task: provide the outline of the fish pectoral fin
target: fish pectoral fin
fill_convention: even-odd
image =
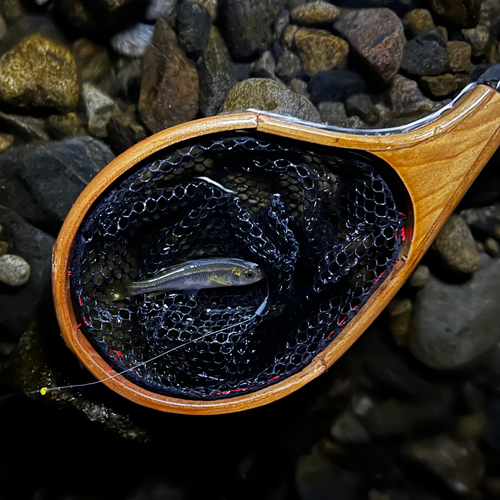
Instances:
[[[166,293],[165,291],[161,291],[157,292],[151,293],[147,295],[147,298],[150,299],[154,298],[160,295],[162,295]]]

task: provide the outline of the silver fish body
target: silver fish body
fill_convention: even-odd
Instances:
[[[208,289],[213,288],[251,285],[263,279],[265,275],[261,268],[255,263],[235,258],[210,258],[190,261],[172,266],[155,276],[146,280],[127,283],[114,283],[108,286],[104,293],[106,299],[118,300],[128,296],[133,296],[143,294],[152,294],[175,291]]]

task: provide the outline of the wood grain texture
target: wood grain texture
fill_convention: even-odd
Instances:
[[[252,130],[305,142],[371,153],[388,163],[405,186],[409,204],[407,234],[397,265],[356,315],[327,348],[320,353],[300,372],[262,390],[229,399],[213,401],[192,401],[160,395],[139,387],[120,375],[103,383],[126,398],[140,404],[163,411],[188,414],[216,414],[240,411],[270,403],[298,389],[325,371],[351,346],[388,303],[410,274],[464,194],[500,143],[500,95],[489,87],[478,85],[462,98],[455,108],[443,113],[440,117],[405,134],[382,136],[366,136],[319,129],[280,120],[258,113],[243,113],[217,116],[177,126],[157,134],[136,145],[118,157],[97,175],[74,204],[64,223],[53,251],[53,291],[57,316],[64,340],[79,359],[98,379],[103,380],[116,374],[92,347],[78,327],[70,295],[69,268],[75,235],[85,215],[100,194],[118,177],[142,160],[166,147],[198,136],[234,130]]]

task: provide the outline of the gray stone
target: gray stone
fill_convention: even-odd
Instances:
[[[299,78],[293,78],[289,83],[289,88],[294,92],[300,95],[302,95],[309,99],[310,95],[308,91],[308,84],[303,80]]]
[[[368,123],[372,124],[378,122],[378,116],[374,110],[374,104],[371,97],[366,94],[362,93],[357,93],[359,94],[354,94],[348,97],[345,102],[345,106],[346,110],[349,115],[355,115],[359,117]]]
[[[223,4],[223,22],[225,30],[227,34],[227,43],[234,56],[238,58],[244,58],[249,57],[266,48],[272,39],[272,25],[275,23],[285,4],[285,0],[226,0]]]
[[[145,18],[149,21],[155,21],[160,18],[167,18],[174,10],[178,0],[149,0],[148,5],[144,14]]]
[[[458,215],[453,214],[445,224],[431,247],[439,253],[443,261],[449,269],[458,273],[468,274],[473,273],[479,268],[480,260],[476,247],[474,239],[464,219]]]
[[[408,42],[404,48],[403,59],[401,63],[401,68],[412,75],[421,76],[434,76],[446,73],[450,69],[448,52],[447,47],[447,41],[438,29],[434,29],[417,36]]]
[[[402,346],[406,344],[412,309],[412,304],[410,299],[400,299],[396,298],[391,301],[387,307],[387,311],[389,319],[391,332],[398,345]]]
[[[356,416],[351,410],[346,410],[336,418],[330,430],[330,434],[337,440],[343,443],[358,443],[358,444],[370,442],[370,437],[366,429]]]
[[[31,316],[43,297],[50,294],[51,259],[52,247],[55,241],[52,237],[29,224],[13,211],[0,205],[0,222],[3,227],[2,239],[8,243],[10,251],[23,258],[30,266],[31,271],[29,281],[22,287],[16,290],[3,288],[0,292],[0,326],[3,335],[16,340],[22,335],[28,325]]]
[[[344,104],[340,102],[323,101],[318,106],[318,108],[322,121],[327,123],[331,125],[338,126],[346,120],[347,116]]]
[[[203,116],[212,116],[216,114],[223,104],[229,91],[237,82],[236,70],[231,60],[226,44],[216,28],[212,27],[208,43],[205,51],[199,63],[198,67],[200,82],[200,110]]]
[[[197,71],[193,63],[184,54],[178,46],[176,35],[165,20],[161,18],[156,23],[152,43],[145,52],[144,60],[141,90],[139,102],[139,110],[142,120],[152,132],[157,132],[174,125],[194,119],[198,113],[199,103],[199,79]]]
[[[385,83],[389,83],[398,71],[403,57],[403,49],[405,44],[404,29],[401,21],[394,11],[386,8],[343,10],[334,26],[349,43],[352,48],[361,56],[368,65]]]
[[[282,54],[279,58],[276,67],[276,75],[282,79],[286,82],[290,81],[299,75],[302,69],[300,59],[296,54],[289,50],[285,49]]]
[[[463,29],[462,34],[466,40],[472,47],[472,56],[477,57],[483,55],[486,47],[488,43],[490,36],[490,32],[488,27],[483,25],[479,25],[475,27],[468,29]]]
[[[107,137],[107,125],[111,116],[117,107],[114,101],[107,95],[89,82],[85,82],[82,86],[82,93],[88,122],[87,125],[89,132],[96,137]]]
[[[417,267],[408,280],[408,284],[413,287],[418,288],[422,288],[428,283],[430,274],[429,268],[425,265],[421,264],[417,266]]]
[[[108,141],[115,153],[119,154],[146,138],[147,134],[143,126],[138,123],[130,113],[127,113],[117,110],[112,115],[107,125]]]
[[[144,55],[147,47],[152,41],[154,26],[148,24],[136,23],[135,25],[125,30],[114,35],[110,40],[110,44],[114,51],[121,55],[129,57],[139,57]]]
[[[77,197],[86,185],[114,156],[109,147],[97,140],[87,136],[83,136],[52,143],[27,145],[11,148],[0,155],[0,187],[0,204],[11,208],[34,225],[56,231],[59,227]]]
[[[443,434],[432,438],[410,442],[405,445],[403,451],[406,456],[422,464],[443,481],[455,494],[475,496],[479,494],[476,489],[484,473],[484,460],[480,451],[473,441],[461,442],[453,439]]]
[[[251,108],[267,111],[271,111],[282,114],[287,114],[305,120],[320,122],[320,116],[318,111],[308,99],[291,91],[284,85],[276,81],[269,79],[260,79],[254,78],[237,83],[230,91],[223,105],[222,112],[235,111],[239,111]]]
[[[198,58],[204,51],[208,42],[211,25],[211,17],[209,12],[202,4],[195,2],[185,2],[179,6],[177,13],[177,37],[179,45],[189,57]]]
[[[0,122],[5,130],[11,132],[17,136],[20,137],[26,141],[33,141],[48,140],[49,136],[45,128],[45,121],[41,118],[22,115],[9,114],[0,112]]]
[[[134,59],[119,70],[113,82],[113,91],[127,97],[131,97],[140,93],[142,69],[141,59]],[[132,100],[137,101],[137,98]]]
[[[414,308],[413,324],[409,337],[409,348],[413,355],[431,368],[448,369],[460,366],[473,360],[493,346],[500,338],[497,309],[500,298],[498,283],[500,279],[500,261],[482,254],[480,268],[469,281],[461,284],[447,284],[431,275],[428,284],[418,293]]]
[[[334,464],[324,456],[318,453],[314,453],[309,455],[303,455],[297,459],[295,475],[295,481],[298,493],[301,500],[330,500],[334,498],[341,500],[354,500],[360,487],[362,482],[361,477],[353,473],[343,469]]]
[[[274,57],[270,51],[265,51],[257,60],[252,63],[251,68],[251,76],[259,78],[275,78],[276,61],[275,61]]]
[[[485,250],[487,254],[493,257],[499,254],[499,243],[494,239],[490,237],[485,240],[484,245]]]
[[[12,287],[15,287],[23,285],[27,283],[29,279],[31,270],[28,262],[20,256],[11,254],[6,254],[1,256],[0,257],[0,282],[8,285]]]

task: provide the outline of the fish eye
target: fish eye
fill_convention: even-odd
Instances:
[[[255,276],[255,272],[250,270],[245,272],[245,277],[250,278],[256,277]]]

